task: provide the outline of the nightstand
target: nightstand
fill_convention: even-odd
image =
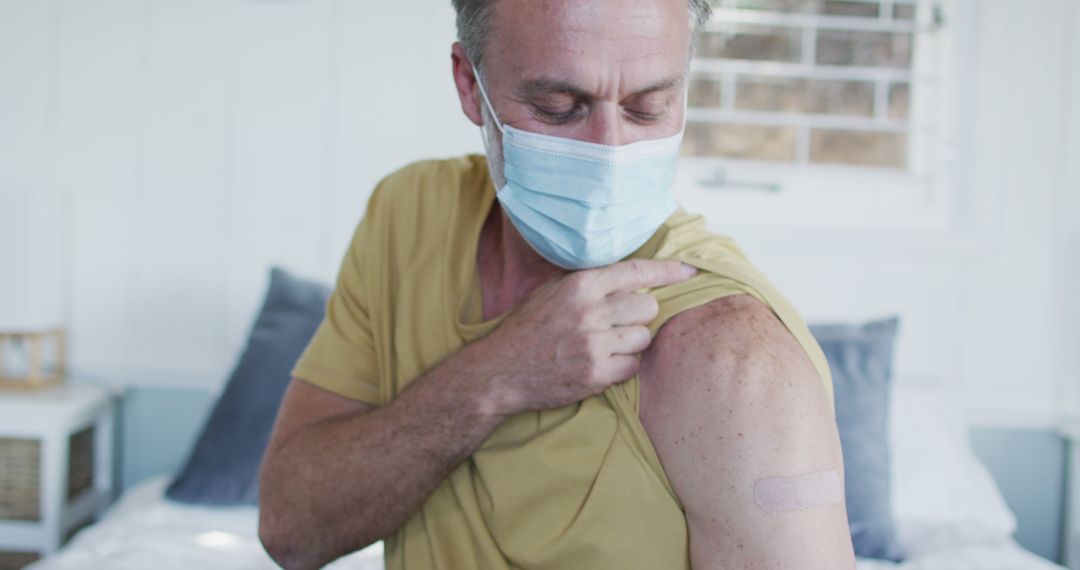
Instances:
[[[113,459],[117,390],[93,385],[67,384],[33,391],[0,391],[0,565],[15,567],[56,551],[73,532],[104,512],[110,504],[114,488]]]
[[[1067,477],[1066,486],[1066,506],[1064,538],[1064,546],[1065,564],[1071,570],[1080,570],[1080,421],[1064,425],[1062,431],[1067,443],[1068,457],[1066,473]]]

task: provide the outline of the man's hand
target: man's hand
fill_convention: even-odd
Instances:
[[[659,308],[655,297],[637,290],[682,282],[697,273],[695,268],[676,261],[629,260],[601,268],[576,272],[552,281],[538,288],[488,337],[474,344],[470,349],[481,353],[473,361],[484,368],[481,376],[490,380],[489,395],[498,414],[508,416],[526,410],[556,408],[580,401],[636,374],[641,364],[636,354],[649,347],[652,337],[646,325],[657,315]]]

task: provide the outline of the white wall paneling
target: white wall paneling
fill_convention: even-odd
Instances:
[[[128,365],[137,354],[138,275],[136,270],[140,252],[137,222],[140,218],[145,129],[143,106],[146,31],[144,17],[149,4],[133,0],[111,0],[92,4],[83,2],[51,2],[59,14],[56,33],[58,37],[57,120],[55,172],[56,187],[69,203],[69,322],[73,335],[71,346],[75,366],[96,369]],[[40,2],[41,10],[50,3]]]
[[[382,176],[414,160],[481,151],[479,132],[461,113],[449,74],[454,17],[448,0],[405,2],[226,0],[0,0],[0,190],[50,196],[63,224],[54,244],[30,245],[37,253],[58,249],[61,262],[49,269],[33,257],[3,249],[2,268],[28,267],[65,288],[41,298],[58,298],[73,335],[72,354],[77,371],[142,385],[218,388],[239,351],[264,289],[268,265],[277,264],[330,283],[373,186]],[[715,230],[732,235],[810,321],[855,320],[898,314],[903,318],[897,369],[899,375],[939,378],[963,394],[973,418],[1052,420],[1069,410],[1080,414],[1078,336],[1080,271],[1080,112],[1070,107],[1080,93],[1080,11],[1071,0],[957,0],[973,7],[958,25],[971,35],[956,82],[964,96],[956,117],[961,125],[955,224],[945,229],[793,228],[759,215],[733,216],[723,199],[702,201]],[[0,222],[25,218],[24,213],[3,212]]]
[[[55,123],[54,110],[56,47],[54,30],[56,14],[51,5],[34,0],[0,1],[0,328],[34,328],[55,325],[63,320],[64,278],[62,200],[52,185]]]
[[[233,88],[233,57],[228,49],[234,29],[234,13],[211,0],[145,3],[141,10],[141,63],[135,72],[142,113],[138,197],[139,210],[133,222],[137,239],[133,294],[136,311],[131,324],[135,333],[123,366],[141,370],[171,370],[178,374],[195,374],[216,368],[236,345],[223,326],[228,324],[227,302],[228,232],[234,225],[229,216],[233,192],[231,171],[234,154],[231,137],[235,124]],[[110,352],[117,355],[123,348],[113,345]]]
[[[974,132],[966,158],[973,161],[971,188],[976,201],[992,200],[993,222],[976,228],[986,255],[967,278],[965,340],[960,356],[962,360],[961,379],[970,404],[986,413],[1010,410],[1032,414],[1056,413],[1059,381],[1056,360],[1056,314],[1061,305],[1051,284],[1056,220],[1056,197],[1063,182],[1061,175],[1064,156],[1060,147],[1066,103],[1062,72],[1068,51],[1068,0],[1041,0],[1038,7],[1001,0],[981,2],[975,65]]]
[[[1058,235],[1057,266],[1059,270],[1054,278],[1058,293],[1056,297],[1062,305],[1059,314],[1059,359],[1062,378],[1060,400],[1073,418],[1080,418],[1080,296],[1075,292],[1080,291],[1080,5],[1073,1],[1069,6],[1071,17],[1064,19],[1071,22],[1067,64],[1061,75],[1071,80],[1065,100],[1067,107],[1062,123],[1065,127],[1062,143],[1066,153],[1063,168],[1063,183],[1059,188],[1057,211],[1060,218]]]

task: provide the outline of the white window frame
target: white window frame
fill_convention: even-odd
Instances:
[[[946,230],[954,228],[956,151],[960,89],[959,43],[954,22],[972,15],[964,0],[917,0],[916,40],[910,72],[901,72],[920,87],[912,90],[908,123],[909,169],[905,171],[838,165],[798,164],[706,157],[682,157],[674,189],[677,199],[688,211],[706,214],[711,226],[722,228],[764,226]],[[868,18],[790,14],[779,19],[794,25],[806,20],[883,31],[892,30]],[[870,68],[836,68],[825,68],[825,72],[840,78],[865,78],[877,74],[895,75],[899,72]],[[735,18],[743,22],[775,25],[779,18],[758,18],[746,12],[720,9],[714,18]],[[725,120],[774,120],[792,125],[792,118],[778,113],[740,113],[721,117]],[[859,122],[843,117],[813,117],[797,118],[826,126],[859,126]],[[768,64],[772,72],[783,76],[798,72],[802,64]],[[724,72],[739,72],[742,62],[720,62]],[[712,66],[718,62],[693,61],[690,73]],[[706,113],[722,113],[726,111],[689,109],[688,120]],[[935,10],[944,15],[944,25],[937,25]],[[877,126],[895,124],[879,116]],[[761,62],[754,62],[754,73],[761,73]],[[903,123],[893,125],[902,130]]]

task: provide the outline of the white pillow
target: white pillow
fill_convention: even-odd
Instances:
[[[1015,531],[1017,522],[986,467],[979,461],[970,445],[960,406],[944,387],[900,379],[892,387],[890,436],[893,503],[899,537],[911,557],[939,548],[999,541],[1010,538]]]

